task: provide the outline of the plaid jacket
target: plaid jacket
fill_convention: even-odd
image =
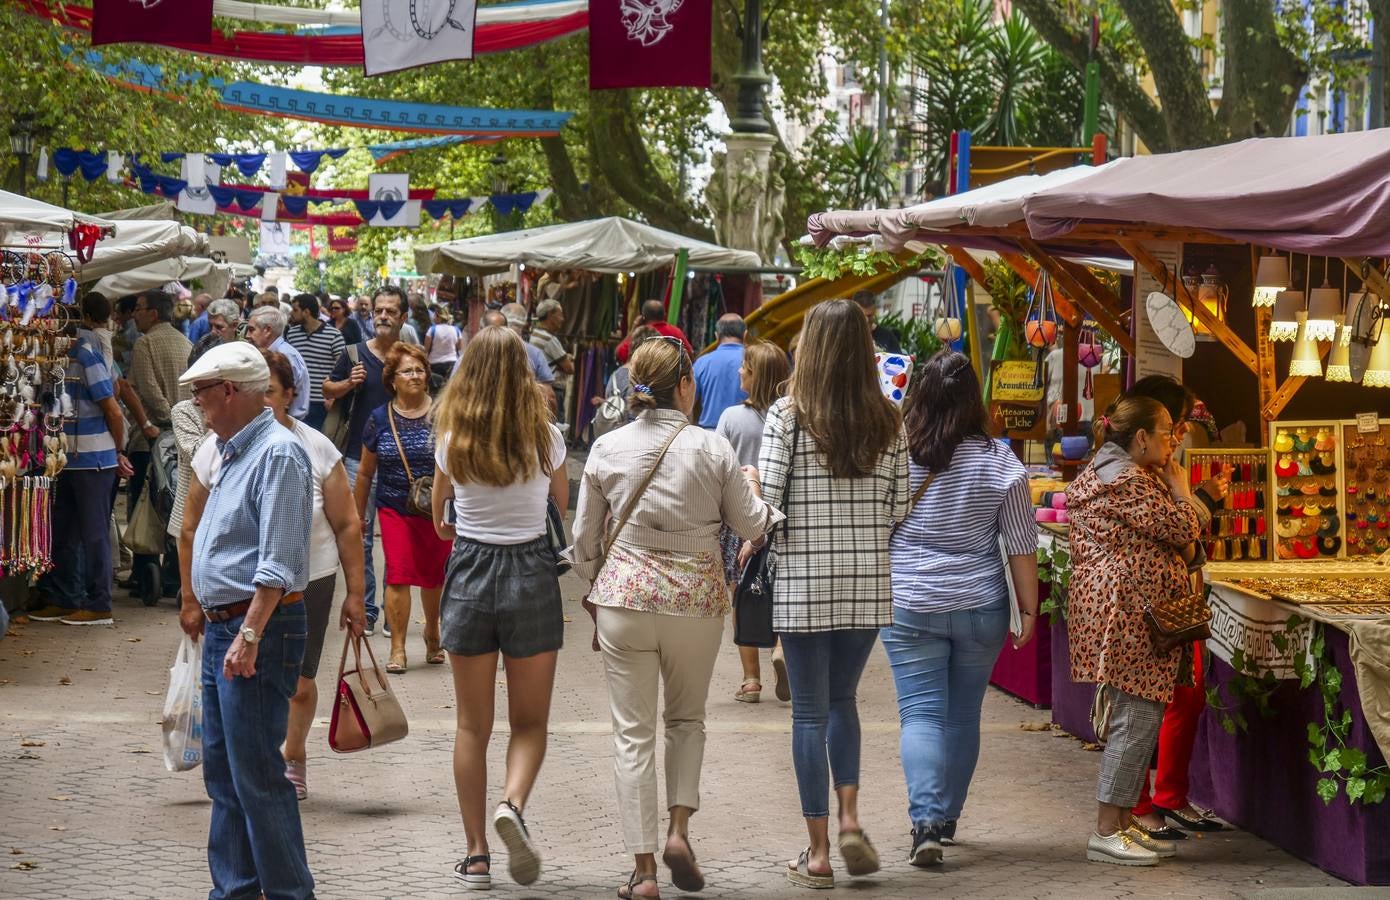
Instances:
[[[908,457],[905,438],[901,431],[890,449],[881,456],[872,475],[854,480],[832,477],[814,440],[803,432],[796,436],[796,452],[793,460],[795,418],[788,399],[783,398],[770,407],[764,429],[758,465],[765,497],[786,514],[785,528],[774,531],[777,557],[773,625],[777,631],[808,632],[848,629],[876,629],[893,624],[889,550],[891,525],[908,515]]]

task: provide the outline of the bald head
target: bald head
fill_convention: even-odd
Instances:
[[[641,317],[645,323],[651,324],[657,322],[665,321],[666,317],[665,305],[663,301],[658,299],[651,299],[644,302],[641,308]]]
[[[505,318],[505,323],[519,333],[523,332],[527,325],[528,315],[526,307],[519,303],[512,302],[501,306],[500,313]]]
[[[499,311],[490,310],[482,316],[481,323],[483,326],[494,327],[506,327],[507,323],[506,317]]]
[[[721,342],[736,343],[743,343],[746,332],[746,325],[742,317],[736,314],[731,313],[721,316],[716,322],[716,336]]]

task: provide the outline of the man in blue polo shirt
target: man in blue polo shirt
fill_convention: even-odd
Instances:
[[[693,365],[699,406],[699,427],[714,430],[724,410],[743,401],[749,395],[741,388],[739,372],[743,362],[746,325],[740,316],[731,313],[723,316],[716,322],[716,335],[719,341],[715,349],[701,356]]]
[[[68,625],[112,625],[112,550],[108,529],[115,478],[133,474],[130,463],[117,448],[124,445],[125,423],[114,396],[113,377],[102,355],[96,334],[86,329],[78,329],[66,373],[66,386],[74,402],[75,417],[65,423],[67,462],[57,479],[53,507],[53,569],[41,580],[41,591],[47,595],[47,606],[29,615],[36,622],[58,621]]]

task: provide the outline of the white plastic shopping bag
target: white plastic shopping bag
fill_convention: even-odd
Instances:
[[[201,685],[202,643],[194,640],[185,634],[182,638],[174,663],[170,669],[170,679],[163,710],[163,749],[166,768],[174,772],[188,771],[198,766],[202,760],[202,689]]]

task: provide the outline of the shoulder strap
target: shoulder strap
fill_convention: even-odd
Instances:
[[[388,423],[404,467],[409,484],[413,485],[415,480],[412,473],[394,421],[394,416],[393,403],[388,403],[386,408]]]
[[[661,463],[677,436],[687,427],[689,423],[683,423],[674,430],[661,447],[655,461],[635,493],[630,497],[619,518],[616,527],[605,543],[603,557],[606,558],[620,533],[627,523],[637,503],[650,485]]]
[[[907,513],[903,520],[892,525],[892,531],[896,531],[911,515],[916,506],[932,483],[935,477],[935,473],[929,472],[922,483],[912,495]]]

